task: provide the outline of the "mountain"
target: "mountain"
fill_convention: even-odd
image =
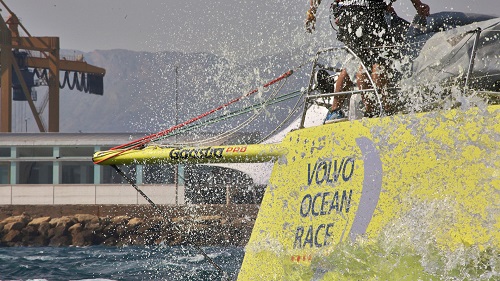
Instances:
[[[279,95],[298,90],[307,85],[307,74],[303,71],[291,76],[278,93],[276,85],[267,90],[261,86],[297,65],[298,58],[291,52],[264,57],[244,65],[226,58],[207,53],[160,52],[156,53],[117,49],[113,50],[97,50],[83,55],[88,63],[107,69],[104,79],[104,92],[102,96],[88,94],[74,90],[62,89],[60,97],[60,132],[151,132],[163,130],[175,124],[177,107],[177,123],[188,120],[244,94],[252,89],[260,87],[258,93],[251,97],[228,107],[225,112],[235,110],[264,100],[269,96],[275,94]],[[270,131],[286,117],[297,100],[293,100],[268,107],[248,126],[242,129],[247,132],[259,131],[263,132]],[[237,118],[205,128],[206,131],[226,131],[245,122],[253,112]],[[176,106],[176,92],[178,93]]]

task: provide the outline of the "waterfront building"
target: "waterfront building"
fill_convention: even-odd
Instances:
[[[129,142],[147,135],[137,133],[0,133],[0,205],[59,204],[149,204],[143,197],[109,166],[94,165],[91,159],[94,152],[108,149],[117,145]],[[157,165],[130,165],[122,168],[156,204],[207,204],[252,203],[259,201],[263,192],[263,187],[254,186],[252,179],[242,171],[224,167],[205,165],[182,165],[161,164]]]

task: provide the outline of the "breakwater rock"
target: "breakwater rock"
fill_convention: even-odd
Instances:
[[[80,246],[103,245],[113,246],[134,245],[150,245],[162,243],[170,245],[194,244],[199,246],[230,245],[244,246],[248,242],[254,221],[253,216],[225,216],[220,214],[184,215],[166,219],[156,215],[138,217],[129,215],[103,216],[92,214],[76,214],[57,217],[32,215],[24,211],[24,213],[7,217],[0,221],[0,246]]]

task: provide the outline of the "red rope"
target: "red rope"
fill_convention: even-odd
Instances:
[[[109,150],[123,149],[121,151],[93,163],[97,164],[117,156],[125,152],[142,146],[150,142],[154,139],[167,135],[173,131],[183,127],[198,120],[227,107],[232,104],[239,101],[244,98],[258,92],[258,89],[254,89],[246,94],[230,101],[218,107],[204,113],[198,116],[184,122],[180,124],[175,125],[163,131],[153,134],[144,137],[125,144],[114,147]],[[278,77],[263,85],[264,89],[292,75],[294,70],[290,70]]]

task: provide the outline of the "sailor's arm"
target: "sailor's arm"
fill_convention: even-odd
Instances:
[[[430,15],[430,9],[429,5],[426,4],[421,2],[421,0],[411,0],[411,1],[417,12],[417,14],[422,16],[426,17]]]
[[[306,14],[306,18],[305,22],[306,30],[307,32],[311,32],[315,29],[316,17],[317,7],[320,5],[321,1],[322,0],[310,0],[310,7]]]

